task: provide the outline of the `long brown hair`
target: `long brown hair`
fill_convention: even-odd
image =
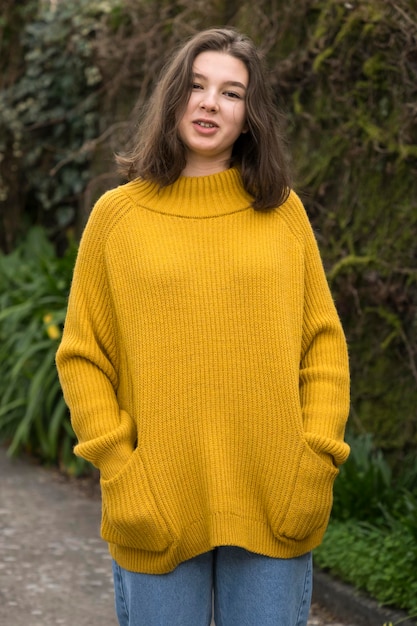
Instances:
[[[231,165],[239,167],[245,190],[254,197],[253,208],[257,210],[269,209],[279,206],[287,199],[290,188],[289,170],[283,149],[283,141],[280,131],[279,114],[275,105],[273,93],[264,64],[251,39],[231,28],[214,28],[200,32],[183,45],[164,68],[154,91],[144,111],[133,147],[127,154],[116,157],[120,173],[129,179],[140,177],[156,182],[161,186],[170,185],[178,179],[186,165],[185,147],[178,135],[178,125],[187,104],[191,92],[193,64],[199,54],[206,51],[216,51],[226,53],[242,61],[249,72],[249,83],[246,95],[246,119],[248,131],[239,137],[233,147]]]

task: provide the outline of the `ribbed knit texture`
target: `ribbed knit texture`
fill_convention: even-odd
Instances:
[[[130,570],[153,573],[169,572],[179,563],[219,545],[233,545],[274,557],[295,557],[320,544],[331,511],[333,482],[350,449],[343,441],[349,401],[348,359],[345,340],[326,280],[314,235],[301,202],[293,192],[285,204],[271,212],[255,212],[235,168],[211,176],[181,179],[163,190],[152,183],[137,180],[106,193],[96,204],[83,235],[75,269],[63,339],[57,354],[58,371],[78,441],[75,452],[100,468],[103,500],[102,534],[118,564]]]

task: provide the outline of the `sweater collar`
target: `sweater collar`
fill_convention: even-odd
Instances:
[[[146,209],[160,213],[190,218],[204,218],[220,216],[245,210],[250,208],[253,197],[245,191],[238,168],[231,168],[222,172],[205,176],[191,177],[181,177],[171,185],[161,188],[153,182],[141,179],[137,179],[126,185],[125,189],[136,203]]]

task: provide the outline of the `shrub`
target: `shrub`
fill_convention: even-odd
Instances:
[[[381,525],[390,526],[393,519],[412,517],[412,510],[413,494],[417,499],[417,461],[414,455],[403,459],[402,463],[392,469],[391,465],[380,449],[375,446],[373,435],[369,434],[356,435],[349,433],[346,438],[351,447],[351,454],[347,461],[340,469],[340,474],[335,484],[332,518],[339,521],[351,519]]]
[[[364,590],[381,603],[403,609],[413,615],[417,615],[417,546],[415,533],[399,522],[391,529],[372,526],[367,523],[354,521],[344,522],[333,521],[329,527],[322,544],[315,552],[315,561],[318,565],[357,587]]]
[[[57,258],[43,230],[34,227],[12,254],[0,256],[0,440],[7,442],[10,455],[26,450],[46,463],[58,463],[66,472],[79,474],[88,467],[85,462],[75,457],[72,452],[74,436],[60,388],[54,361],[66,310],[66,304],[75,256],[75,245],[70,245],[64,258]]]
[[[5,16],[4,31],[13,30],[16,19],[21,23],[26,15],[27,22],[20,25],[19,38],[16,43],[22,60],[16,80],[0,91],[0,202],[4,203],[3,233],[0,237],[0,245],[9,250],[19,228],[35,223],[41,223],[56,233],[61,233],[69,223],[74,221],[77,206],[90,178],[89,167],[94,141],[99,133],[98,95],[101,79],[100,73],[92,60],[92,50],[95,33],[100,27],[100,19],[110,11],[109,1],[78,0],[72,3],[38,2],[36,9],[29,12],[20,7],[10,7]],[[24,204],[24,211],[17,209],[25,220],[15,221],[16,204]]]
[[[316,551],[316,563],[342,579],[367,592],[382,603],[404,609],[417,616],[417,463],[415,457],[411,457],[393,470],[383,454],[375,445],[371,435],[352,436],[347,436],[351,446],[351,455],[341,470],[334,489],[334,505],[330,524],[322,544]]]

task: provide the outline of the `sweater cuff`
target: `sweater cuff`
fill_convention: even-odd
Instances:
[[[120,411],[120,425],[114,430],[100,437],[85,441],[81,441],[75,446],[74,451],[75,454],[84,458],[90,462],[100,470],[101,476],[105,479],[109,479],[115,476],[128,461],[132,454],[136,445],[137,436],[135,427],[130,417],[125,411]]]
[[[341,440],[333,439],[313,433],[309,432],[304,434],[308,444],[313,450],[317,454],[323,458],[332,458],[335,466],[338,467],[346,461],[350,452],[350,448],[348,444]]]

